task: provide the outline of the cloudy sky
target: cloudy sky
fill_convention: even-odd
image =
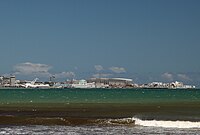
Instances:
[[[131,78],[136,82],[140,83],[154,81],[173,81],[178,80],[193,84],[200,84],[200,64],[199,60],[200,56],[200,1],[198,0],[102,0],[31,0],[33,1],[22,0],[18,1],[14,0],[0,0],[0,58],[1,62],[0,71],[1,75],[15,74],[19,78],[33,77],[47,78],[52,75],[58,78],[74,78],[97,77],[124,77]]]

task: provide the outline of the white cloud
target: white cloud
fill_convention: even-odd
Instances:
[[[71,78],[75,77],[75,73],[73,72],[60,72],[62,73],[58,73],[54,75],[56,79],[57,78],[66,78],[73,77]]]
[[[21,63],[14,66],[14,68],[15,74],[28,75],[34,74],[37,75],[42,75],[47,76],[45,75],[50,75],[49,71],[52,67],[48,65],[44,64],[34,63],[27,62],[25,63]]]
[[[98,71],[99,71],[103,70],[103,66],[99,65],[95,65],[94,68]]]
[[[178,74],[177,77],[183,81],[192,81],[192,79],[187,76],[188,75],[182,74]]]
[[[14,66],[15,75],[21,75],[30,76],[45,77],[45,78],[48,77],[52,76],[52,75],[56,77],[57,78],[61,79],[62,78],[74,77],[75,75],[75,73],[73,72],[63,72],[54,74],[54,75],[48,71],[52,68],[52,67],[48,65],[44,64],[36,63],[25,62],[27,63],[21,63]]]
[[[115,73],[125,73],[126,72],[125,68],[121,67],[110,67],[109,69]]]
[[[111,74],[94,74],[93,77],[97,78],[104,77],[108,77],[113,75]]]
[[[173,75],[169,73],[165,72],[167,73],[165,73],[161,75],[163,79],[167,80],[168,81],[173,81]]]

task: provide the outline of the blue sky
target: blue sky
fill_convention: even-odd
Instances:
[[[46,77],[53,74],[60,78],[72,78],[71,76],[78,78],[86,78],[94,76],[113,77],[125,77],[132,78],[137,82],[145,82],[161,80],[162,81],[171,81],[178,80],[190,83],[198,84],[200,81],[200,65],[199,61],[200,55],[199,51],[200,49],[200,0],[102,0],[41,0],[34,0],[30,1],[24,0],[0,0],[0,59],[1,61],[0,74],[4,75],[12,73],[19,77],[41,76]]]

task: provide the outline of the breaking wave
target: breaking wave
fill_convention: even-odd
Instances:
[[[96,126],[100,125],[105,126],[129,126],[133,127],[137,126],[150,127],[154,127],[173,128],[198,128],[199,130],[200,126],[200,121],[195,122],[191,121],[183,121],[177,120],[179,121],[161,120],[143,120],[136,117],[128,118],[121,118],[117,119],[113,118],[109,119],[105,118],[100,119],[92,118],[80,118],[60,117],[30,117],[10,116],[0,116],[0,125],[58,125],[75,126],[79,125]]]
[[[135,121],[135,125],[137,125],[149,127],[156,127],[171,128],[200,128],[200,122],[183,121],[170,121],[154,120],[143,120],[136,118],[133,117],[132,120]]]

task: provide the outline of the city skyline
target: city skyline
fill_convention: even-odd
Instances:
[[[200,63],[198,62],[200,46],[199,47],[200,23],[200,11],[199,6],[200,2],[196,0],[191,1],[187,0],[164,1],[154,0],[144,1],[146,0],[137,0],[133,1],[129,0],[124,1],[118,0],[104,1],[94,1],[90,0],[84,1],[79,0],[67,1],[62,0],[58,1],[53,0],[35,1],[28,1],[22,0],[20,1],[0,1],[0,16],[2,21],[0,21],[0,52],[1,62],[0,75],[6,75],[13,74],[20,78],[34,78],[35,76],[48,79],[50,75],[55,75],[57,78],[64,79],[75,77],[75,78],[102,77],[121,77],[132,78],[135,82],[139,83],[157,81],[163,81],[168,82],[176,80],[199,86],[200,82]]]

